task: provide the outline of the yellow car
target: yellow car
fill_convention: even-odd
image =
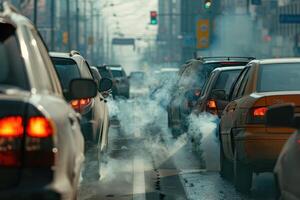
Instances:
[[[220,141],[221,146],[220,150],[221,171],[220,173],[222,177],[227,178],[234,177],[234,181],[236,189],[241,192],[249,192],[252,185],[252,176],[253,172],[257,173],[264,172],[272,172],[278,156],[284,144],[294,130],[289,128],[273,127],[266,126],[265,117],[268,106],[276,104],[287,103],[292,103],[300,107],[300,59],[290,58],[288,59],[277,59],[255,60],[249,63],[239,76],[232,88],[229,98],[229,103],[222,114],[219,131]]]

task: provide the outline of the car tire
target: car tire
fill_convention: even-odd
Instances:
[[[239,192],[246,194],[248,194],[249,193],[252,186],[252,179],[253,171],[250,165],[244,163],[238,160],[237,153],[235,150],[234,157],[234,181],[235,189]]]
[[[222,143],[221,141],[220,144],[220,176],[224,179],[229,181],[233,181],[234,170],[232,169],[234,168],[233,163],[226,158],[223,150]]]

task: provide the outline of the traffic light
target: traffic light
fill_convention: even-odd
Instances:
[[[158,21],[157,20],[157,11],[151,11],[150,14],[150,24],[153,25],[157,25]]]
[[[204,3],[204,8],[206,9],[210,9],[212,5],[212,0],[205,0]]]

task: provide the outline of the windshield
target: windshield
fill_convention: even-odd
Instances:
[[[113,77],[117,78],[122,77],[123,77],[123,75],[122,70],[117,70],[111,69],[111,70]]]
[[[29,88],[28,82],[27,75],[25,71],[25,67],[19,47],[18,43],[17,38],[14,31],[16,31],[9,25],[0,23],[0,62],[1,60],[0,69],[0,85],[8,86],[12,86],[28,90]]]
[[[112,78],[111,74],[108,69],[107,69],[104,67],[98,67],[98,70],[101,76],[101,77],[106,78]]]
[[[58,74],[63,90],[68,91],[69,89],[69,85],[72,79],[81,78],[78,67],[76,63],[73,59],[69,59],[59,58],[52,57],[52,60],[55,66],[55,68]]]
[[[260,70],[258,88],[257,87],[258,92],[262,92],[283,91],[300,91],[300,63],[291,63],[287,64],[268,64],[262,65],[260,66]]]

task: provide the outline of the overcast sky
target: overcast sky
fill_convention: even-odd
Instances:
[[[158,10],[158,5],[157,0],[102,0],[102,5],[106,5],[104,9],[104,14],[110,27],[109,27],[112,32],[117,32],[118,26],[121,33],[125,34],[126,37],[131,37],[149,35],[155,35],[158,27],[149,25],[150,19],[150,10]]]

